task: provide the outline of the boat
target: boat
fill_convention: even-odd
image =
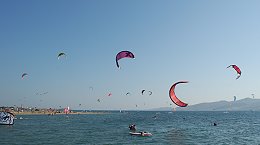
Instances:
[[[130,135],[143,136],[152,136],[152,134],[148,132],[129,132]]]
[[[0,125],[13,125],[14,123],[14,115],[12,113],[8,112],[0,112]]]

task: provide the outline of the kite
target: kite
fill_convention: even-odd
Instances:
[[[149,91],[149,95],[152,95],[152,93],[153,92]]]
[[[23,73],[22,75],[22,79],[23,79],[27,76],[29,75],[27,73]]]
[[[62,52],[58,54],[58,59],[60,59],[60,57],[65,56],[66,56],[66,54]]]
[[[126,94],[126,95],[130,95],[130,92],[129,92],[127,93]]]
[[[96,100],[99,102],[100,102],[100,99]]]
[[[129,51],[123,51],[119,52],[116,56],[116,64],[119,69],[120,67],[118,61],[123,58],[135,58],[133,53]]]
[[[45,95],[49,93],[47,92],[43,92],[45,93],[41,93],[40,95]]]
[[[180,83],[188,83],[188,81],[180,81],[178,82],[173,84],[170,89],[169,92],[170,99],[171,99],[173,103],[174,103],[178,106],[181,107],[185,107],[189,104],[187,104],[179,100],[175,94],[175,86]]]
[[[141,94],[142,92],[142,96],[143,94],[145,91],[146,90],[142,90]]]
[[[112,93],[109,93],[108,96],[112,96]]]
[[[44,95],[48,94],[48,92],[42,92],[44,93],[37,92],[36,95],[41,95],[39,96]]]
[[[226,68],[233,67],[235,69],[238,75],[236,79],[238,79],[241,75],[241,71],[239,67],[235,65],[231,65]]]

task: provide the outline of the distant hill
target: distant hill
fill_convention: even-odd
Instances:
[[[260,99],[244,98],[246,99],[243,99],[235,101],[220,101],[216,102],[202,103],[185,107],[177,107],[176,110],[179,111],[260,111]],[[165,107],[161,108],[151,109],[154,111],[172,111],[172,108],[170,107]]]

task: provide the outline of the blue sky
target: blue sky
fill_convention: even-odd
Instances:
[[[0,5],[0,65],[1,69],[0,90],[0,106],[22,105],[32,107],[50,107],[55,108],[69,106],[75,109],[143,109],[170,106],[171,101],[168,95],[169,89],[174,82],[182,80],[188,80],[189,84],[180,84],[176,89],[176,93],[179,98],[190,105],[205,102],[224,100],[232,101],[234,95],[239,99],[250,97],[253,92],[258,99],[260,82],[259,78],[260,30],[260,16],[259,1],[221,0],[215,1],[199,0],[195,1],[191,0],[124,0],[79,0],[75,1],[69,0],[30,0],[20,1],[16,0],[8,1],[1,0]],[[120,60],[121,69],[117,69],[115,62],[115,55],[122,50],[129,50],[135,54],[136,59],[124,59]],[[236,81],[236,71],[225,68],[232,63],[238,65],[242,71],[242,76]],[[57,54],[64,51],[67,55],[66,59],[57,60]],[[140,94],[142,89],[153,92],[152,96]],[[22,80],[21,75],[25,72],[29,74],[27,78]],[[35,95],[43,92],[49,92],[45,95]],[[131,95],[124,95],[131,91]],[[100,104],[96,99],[101,99]],[[106,96],[111,92],[112,96]],[[93,90],[88,88],[93,86]]]

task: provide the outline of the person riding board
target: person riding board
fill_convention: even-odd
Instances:
[[[134,124],[130,125],[129,124],[129,129],[135,131],[136,129],[136,125]]]

